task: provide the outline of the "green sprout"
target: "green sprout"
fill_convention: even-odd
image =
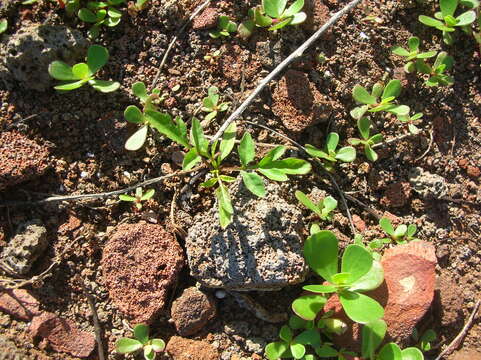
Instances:
[[[204,60],[208,61],[210,64],[214,64],[220,57],[222,53],[221,50],[215,50],[213,53],[205,55],[204,58]]]
[[[151,126],[155,127],[157,123],[153,117],[146,115],[146,111],[150,111],[157,112],[158,109],[156,105],[165,99],[160,94],[160,89],[153,89],[149,95],[146,87],[143,82],[137,82],[132,85],[132,90],[135,96],[137,96],[144,108],[141,111],[136,105],[131,105],[126,108],[124,112],[124,116],[127,121],[133,123],[139,124],[142,126],[125,142],[125,148],[130,151],[135,151],[140,149],[145,143],[148,133],[149,127]],[[166,117],[170,118],[170,115],[166,114],[160,114],[161,117]]]
[[[430,329],[426,330],[420,337],[416,328],[415,327],[411,336],[412,338],[416,343],[416,347],[420,349],[420,350],[424,352],[428,351],[432,349],[431,343],[436,340],[437,336],[436,332],[432,329]]]
[[[0,34],[4,33],[7,29],[8,27],[8,23],[7,19],[2,19],[0,22]]]
[[[54,87],[55,90],[66,91],[73,90],[81,87],[87,83],[100,92],[107,93],[115,91],[120,87],[120,83],[111,81],[99,80],[95,80],[95,74],[107,63],[109,56],[108,50],[102,46],[98,45],[93,45],[88,48],[87,63],[78,63],[73,66],[70,66],[64,62],[60,61],[53,61],[49,66],[48,72],[54,79],[62,81],[63,83]]]
[[[403,123],[408,125],[408,129],[411,134],[415,135],[419,134],[420,130],[415,124],[422,118],[423,114],[424,113],[417,113],[412,116],[409,115],[403,116],[398,117],[398,121],[399,120]]]
[[[280,29],[288,25],[297,25],[305,21],[306,17],[307,17],[305,13],[301,11],[304,6],[304,0],[295,0],[286,10],[287,4],[287,0],[262,0],[262,6],[255,7],[253,11],[255,25],[259,27],[269,27],[268,30],[272,31]]]
[[[403,224],[395,228],[393,226],[390,219],[384,217],[379,220],[379,224],[383,230],[391,238],[389,239],[382,239],[385,243],[390,241],[391,239],[396,242],[398,244],[404,244],[409,241],[418,240],[414,236],[418,228],[413,224],[407,226]]]
[[[145,201],[150,199],[154,196],[155,192],[155,190],[154,189],[150,189],[143,193],[143,191],[141,187],[137,187],[135,192],[135,196],[126,195],[124,194],[119,195],[119,199],[123,201],[129,202],[133,202],[138,210],[142,210],[142,201]]]
[[[437,55],[437,51],[420,52],[419,49],[420,45],[420,41],[418,37],[411,37],[408,41],[408,50],[400,46],[394,46],[391,50],[394,54],[405,57],[407,62],[404,66],[404,70],[408,73],[415,72],[416,70],[416,66],[415,64],[417,60],[423,61],[427,58],[431,58]]]
[[[374,162],[379,158],[377,154],[372,147],[375,144],[382,142],[383,138],[381,134],[370,135],[371,123],[370,119],[366,117],[358,119],[357,124],[358,128],[361,135],[362,139],[356,138],[352,138],[347,141],[353,146],[360,145],[364,145],[364,152],[367,159]]]
[[[388,82],[386,86],[380,83],[375,83],[370,94],[365,88],[360,85],[356,85],[353,89],[352,95],[356,102],[364,104],[353,109],[350,113],[353,118],[357,120],[363,117],[366,112],[374,112],[385,111],[393,114],[397,116],[403,116],[408,114],[410,110],[408,106],[394,104],[393,101],[400,95],[402,87],[400,80],[395,79]]]
[[[154,338],[152,339],[149,338],[149,327],[144,324],[138,324],[133,328],[134,335],[134,339],[130,338],[121,338],[116,341],[115,348],[117,353],[123,354],[127,354],[136,352],[143,349],[144,360],[151,360],[155,359],[157,353],[162,352],[165,348],[165,342],[161,339]]]
[[[237,29],[237,24],[234,22],[230,20],[228,16],[219,16],[218,21],[217,29],[210,32],[209,35],[212,38],[216,39],[220,37],[229,37],[231,33],[234,33]]]
[[[470,32],[469,25],[473,23],[476,19],[476,12],[472,10],[469,10],[455,17],[455,13],[459,4],[465,4],[472,8],[479,6],[479,2],[474,0],[463,1],[455,0],[439,0],[440,10],[442,11],[435,13],[434,18],[423,15],[418,16],[418,20],[425,25],[436,28],[438,30],[442,31],[443,41],[448,45],[452,45],[454,41],[453,33],[457,27],[461,28],[464,32]]]
[[[228,102],[219,103],[220,96],[218,93],[218,87],[213,86],[208,89],[208,96],[203,99],[203,104],[202,111],[209,113],[205,117],[206,126],[213,119],[217,116],[218,112],[223,112],[227,110],[229,106]]]
[[[431,66],[423,61],[416,61],[416,70],[421,73],[429,75],[429,78],[425,82],[426,85],[430,87],[437,86],[445,86],[452,85],[454,81],[453,77],[445,74],[445,71],[451,69],[454,63],[454,59],[445,52],[440,52],[437,56],[435,60],[433,65]]]
[[[295,194],[296,198],[306,207],[317,215],[321,220],[326,221],[330,221],[332,218],[332,211],[337,208],[338,202],[332,196],[328,196],[320,201],[317,205],[311,200],[307,196],[307,195],[300,191],[296,191]]]
[[[328,134],[326,141],[326,145],[324,150],[318,149],[312,145],[308,144],[304,145],[308,154],[314,157],[322,159],[324,165],[328,170],[332,170],[332,165],[339,160],[343,162],[351,162],[355,160],[356,156],[356,150],[351,146],[342,147],[338,150],[336,150],[339,143],[339,135],[333,132]]]
[[[108,27],[114,27],[120,24],[122,13],[115,7],[126,2],[123,0],[107,0],[98,2],[92,1],[88,2],[86,7],[80,9],[77,14],[82,21],[93,24],[88,33],[90,38],[94,39],[98,37],[100,32],[100,28],[103,24]]]

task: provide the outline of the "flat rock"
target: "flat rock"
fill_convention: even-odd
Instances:
[[[96,343],[95,337],[92,333],[80,330],[75,323],[67,319],[63,319],[52,313],[45,312],[42,315],[34,317],[29,329],[32,338],[36,338],[39,337],[47,340],[52,349],[58,352],[68,353],[74,356],[82,358],[86,358],[94,351]]]
[[[31,179],[41,175],[46,171],[50,164],[48,160],[49,152],[45,146],[37,144],[35,141],[29,139],[19,132],[13,131],[5,131],[0,133],[0,191],[8,187]]]
[[[314,84],[309,81],[308,77],[305,73],[294,70],[288,70],[285,74],[278,82],[272,96],[273,100],[272,110],[274,114],[280,118],[284,126],[295,135],[299,134],[307,128],[328,119],[332,110],[330,102],[327,98],[318,91]]]
[[[266,184],[267,195],[263,198],[259,198],[249,192],[239,179],[229,187],[234,209],[233,222],[224,229],[220,228],[217,211],[217,204],[209,210],[195,216],[193,225],[189,230],[186,239],[186,248],[191,275],[205,286],[210,287],[244,291],[255,290],[277,290],[283,287],[299,283],[303,281],[307,272],[307,268],[302,255],[303,231],[304,226],[302,214],[298,207],[287,201],[292,192],[285,186],[283,191],[279,184],[272,182]]]
[[[218,20],[219,14],[216,8],[209,7],[204,10],[197,16],[193,19],[192,24],[192,30],[201,30],[210,29],[216,27]]]
[[[184,290],[180,297],[173,302],[171,309],[171,315],[178,333],[182,336],[189,336],[198,332],[208,324],[216,315],[216,307],[215,300],[210,296],[195,287],[191,287]]]
[[[25,321],[29,321],[35,316],[40,315],[40,305],[36,298],[33,297],[27,290],[21,289],[14,289],[12,290],[5,290],[0,293],[0,311],[1,311],[10,315],[14,318],[18,320]]]
[[[424,198],[438,198],[446,196],[448,190],[447,185],[446,179],[439,175],[431,173],[427,171],[420,167],[414,167],[409,172],[409,181],[414,191]]]
[[[165,231],[163,227],[155,224],[137,223],[137,224],[121,224],[110,237],[104,248],[101,262],[103,281],[109,292],[110,297],[118,308],[135,323],[151,322],[164,306],[171,286],[176,282],[178,275],[184,264],[184,260],[182,250],[173,235]]]
[[[166,352],[175,360],[217,360],[220,358],[217,350],[211,345],[205,341],[201,341],[182,338],[177,336],[172,336],[166,346]]]
[[[46,229],[39,220],[34,220],[20,225],[16,235],[10,240],[7,246],[3,251],[1,255],[2,260],[18,275],[24,275],[29,272],[33,264],[44,252],[48,245],[47,236],[46,238],[47,231]]]

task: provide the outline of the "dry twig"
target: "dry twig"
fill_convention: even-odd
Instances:
[[[102,330],[100,326],[100,323],[96,309],[94,299],[93,297],[87,289],[82,281],[80,281],[81,285],[82,285],[83,291],[88,301],[89,305],[92,315],[97,343],[98,353],[99,360],[105,360],[104,347],[102,339]]]

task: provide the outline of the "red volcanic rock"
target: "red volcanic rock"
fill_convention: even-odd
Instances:
[[[207,8],[192,20],[192,29],[195,30],[201,30],[210,29],[216,27],[218,20],[219,15],[217,9],[210,7]]]
[[[40,305],[38,301],[26,290],[22,289],[16,289],[12,290],[7,290],[0,292],[0,311],[7,313],[16,319],[23,321],[29,321],[35,316],[40,315]]]
[[[88,357],[95,350],[96,341],[94,335],[88,332],[82,331],[77,327],[75,323],[69,320],[63,319],[52,313],[45,312],[39,316],[34,317],[29,329],[32,338],[39,337],[47,340],[52,349],[58,352],[65,352],[77,357],[84,358]]]
[[[171,356],[173,360],[217,360],[220,358],[217,350],[211,345],[205,341],[201,341],[182,338],[177,336],[172,336],[166,346],[166,352]]]
[[[184,264],[184,260],[182,250],[173,235],[165,231],[163,227],[155,224],[138,223],[120,225],[108,241],[103,251],[102,261],[103,281],[109,292],[110,297],[119,309],[135,323],[151,322],[164,306],[171,286],[176,282],[178,275]]]
[[[407,204],[409,199],[411,196],[411,186],[409,182],[396,182],[398,183],[393,183],[387,186],[385,191],[384,196],[381,200],[381,203],[391,207],[401,207]]]

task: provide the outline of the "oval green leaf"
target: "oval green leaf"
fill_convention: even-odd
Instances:
[[[324,296],[318,295],[304,295],[294,300],[292,304],[292,309],[296,315],[305,320],[314,320],[319,312],[324,306],[327,300]]]
[[[318,274],[328,281],[332,283],[332,276],[338,272],[338,241],[335,235],[331,232],[327,230],[323,230],[312,235],[306,239],[304,246],[304,256],[309,266]]]
[[[375,300],[365,295],[360,293],[347,291],[344,291],[339,294],[339,298],[343,308],[347,316],[354,321],[362,324],[377,320],[384,316],[384,310],[382,306]]]

